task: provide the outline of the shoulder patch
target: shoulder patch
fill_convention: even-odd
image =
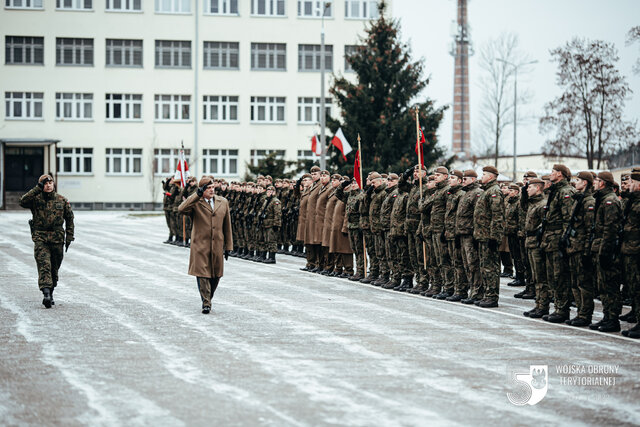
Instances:
[[[613,203],[611,201],[607,201],[606,203],[607,205],[611,205]]]
[[[477,196],[475,197],[479,197],[482,195],[479,193],[475,195]]]
[[[494,198],[498,196],[496,194],[492,194],[491,197]]]
[[[565,199],[569,198],[572,196],[568,194],[564,196]]]
[[[594,210],[594,207],[593,206],[589,206],[588,209],[589,210]]]
[[[275,204],[278,205],[281,203],[279,201],[275,201]]]

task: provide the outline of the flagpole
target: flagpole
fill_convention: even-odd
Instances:
[[[422,173],[423,169],[422,158],[422,145],[420,141],[419,112],[417,107],[415,111],[416,119],[416,129],[417,137],[418,153],[419,175],[419,185],[420,199],[420,203],[422,203],[423,193]],[[426,258],[426,244],[423,239],[422,243],[423,249],[423,266],[426,270],[427,263]]]
[[[181,141],[180,165],[181,182],[183,185],[183,190],[186,186],[185,175],[184,171],[186,160],[184,157],[184,148],[183,139]],[[186,246],[186,219],[184,215],[182,215],[182,225],[183,245]]]
[[[358,143],[358,152],[359,168],[360,182],[363,188],[360,190],[364,190],[364,184],[362,171],[363,167],[362,167],[361,144],[361,140],[359,132],[357,137]],[[364,262],[364,272],[365,278],[367,275],[367,255],[366,242],[365,237],[363,232],[362,238],[363,242]]]

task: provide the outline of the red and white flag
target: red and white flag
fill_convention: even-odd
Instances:
[[[424,164],[424,147],[422,146],[426,141],[423,133],[422,128],[418,127],[419,133],[419,137],[417,138],[415,150],[416,154],[418,155],[420,167],[421,167],[421,169]]]
[[[314,134],[311,140],[311,149],[313,153],[319,156],[322,154],[322,144],[320,143],[320,139],[318,135]]]
[[[186,186],[186,182],[190,175],[189,170],[188,164],[185,157],[184,150],[185,149],[181,149],[179,153],[179,157],[174,178],[181,180],[181,186],[184,187]]]
[[[361,175],[361,162],[360,155],[361,157],[360,151],[357,151],[355,156],[354,169],[354,178],[355,180],[358,184],[361,190],[363,187],[362,188]]]
[[[335,134],[331,142],[342,154],[345,161],[346,161],[346,155],[352,151],[352,147],[347,140],[342,131],[340,127]]]

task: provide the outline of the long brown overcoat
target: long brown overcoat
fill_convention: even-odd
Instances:
[[[347,223],[345,213],[346,206],[344,202],[338,200],[334,206],[334,210],[332,215],[333,219],[331,229],[329,251],[331,253],[353,254],[350,244],[350,242],[347,232],[348,234]]]
[[[188,274],[199,277],[222,277],[224,268],[224,250],[233,250],[233,241],[229,205],[227,200],[220,196],[214,195],[214,209],[201,197],[194,193],[179,205],[178,211],[190,216],[193,224],[192,228],[189,267]]]
[[[330,244],[332,227],[333,219],[333,214],[336,204],[338,200],[335,194],[335,188],[332,188],[328,197],[325,213],[323,229],[322,238],[322,246],[330,247]]]
[[[307,208],[310,190],[306,189],[301,192],[300,199],[298,221],[296,237],[296,240],[304,242],[305,240],[305,236],[307,212]]]
[[[304,243],[308,245],[314,244],[315,221],[315,217],[317,201],[318,196],[321,186],[320,181],[316,181],[310,189],[307,204],[307,213],[305,223]]]
[[[328,198],[332,190],[331,186],[328,182],[324,187],[321,186],[318,194],[316,206],[315,211],[314,230],[313,239],[313,244],[321,245],[323,238],[324,220],[326,213],[326,207],[328,200]]]

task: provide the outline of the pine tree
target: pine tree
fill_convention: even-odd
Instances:
[[[247,181],[253,180],[257,175],[269,175],[273,178],[290,178],[299,170],[294,167],[298,163],[295,161],[289,161],[279,157],[277,152],[272,152],[259,160],[257,165],[251,165],[250,163],[246,163],[246,171],[244,179]]]
[[[399,40],[399,25],[396,21],[385,18],[386,2],[379,1],[379,19],[371,23],[358,49],[346,59],[356,74],[355,83],[342,76],[336,76],[329,91],[340,108],[340,118],[329,117],[326,124],[333,133],[340,127],[355,150],[347,158],[346,164],[337,150],[330,149],[332,161],[343,174],[351,170],[357,146],[357,134],[361,136],[363,165],[365,170],[376,170],[380,172],[394,171],[399,172],[418,162],[415,150],[416,134],[415,109],[418,108],[420,121],[427,143],[423,145],[425,163],[428,167],[445,153],[436,143],[436,133],[446,107],[436,107],[434,101],[427,98],[421,102],[416,102],[418,95],[427,85],[429,81],[423,78],[424,65],[423,60],[413,62],[409,46]]]

